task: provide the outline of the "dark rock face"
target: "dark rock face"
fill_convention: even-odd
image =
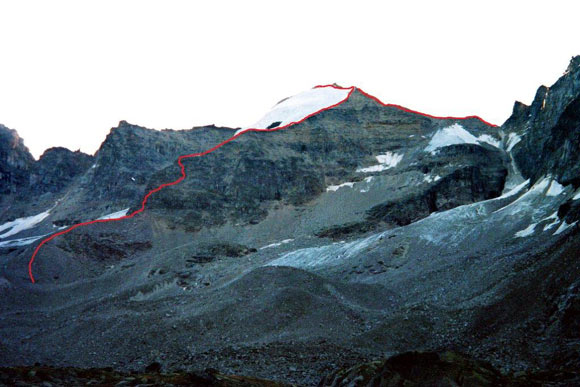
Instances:
[[[25,146],[23,140],[18,135],[16,131],[0,125],[0,194],[15,193],[27,186],[29,172],[34,164],[34,159]]]
[[[217,128],[213,126],[195,128],[191,130],[179,131],[168,130],[160,131],[148,129],[121,121],[117,127],[112,129],[96,154],[94,171],[85,184],[85,199],[89,202],[95,201],[108,202],[127,202],[136,203],[141,201],[146,187],[149,188],[150,178],[159,171],[167,167],[167,172],[161,184],[176,180],[180,175],[177,158],[181,155],[202,151],[224,140],[233,134],[230,128]]]
[[[580,112],[580,104],[578,100],[580,92],[580,56],[573,58],[566,73],[550,88],[543,86],[539,88],[531,106],[527,107],[522,104],[516,104],[512,115],[502,127],[507,133],[512,132],[523,134],[522,141],[513,148],[513,156],[523,175],[533,181],[545,174],[549,173],[555,176],[563,184],[574,183],[577,187],[580,183],[578,179],[580,134],[579,118]]]
[[[445,169],[446,177],[431,189],[418,188],[409,199],[395,199],[385,202],[380,209],[371,210],[365,222],[377,223],[384,222],[401,225],[428,216],[431,212],[498,196],[505,182],[507,158],[503,151],[493,147],[465,144],[445,147],[435,156],[422,155],[422,149],[427,143],[427,136],[416,139],[422,133],[430,133],[456,122],[452,120],[438,120],[380,105],[356,91],[348,101],[331,110],[325,111],[287,130],[269,133],[248,133],[218,150],[201,158],[186,159],[184,163],[189,174],[187,179],[179,185],[165,189],[151,198],[150,206],[159,212],[173,209],[173,218],[190,230],[194,231],[230,222],[254,224],[264,219],[274,205],[300,206],[310,202],[324,193],[329,182],[359,181],[366,177],[356,170],[372,162],[376,155],[391,152],[419,154],[418,162],[387,173],[415,172],[420,173]],[[491,128],[477,120],[460,121],[466,128],[476,134],[497,132],[496,128]],[[176,175],[175,167],[171,166],[152,177],[148,190]],[[347,228],[355,234],[373,229],[372,225],[352,228],[347,224]]]
[[[461,167],[454,170],[435,184],[413,196],[408,196],[405,200],[392,201],[373,207],[368,213],[367,220],[377,223],[383,223],[396,226],[404,226],[423,218],[436,211],[444,211],[462,205],[489,199],[499,196],[504,186],[507,173],[505,166],[506,161],[503,152],[496,148],[473,145],[452,145],[442,149],[436,157],[424,164],[423,168],[431,169],[434,165],[452,163],[458,160],[462,161]]]
[[[571,183],[576,186],[580,186],[580,96],[568,104],[555,126],[550,130],[550,135],[544,144],[543,151],[538,162],[539,164],[538,173],[553,173],[562,184],[566,185]]]
[[[43,154],[35,164],[29,177],[30,189],[33,194],[41,194],[47,192],[56,193],[69,185],[73,180],[76,177],[87,171],[94,162],[94,157],[83,153],[79,151],[73,152],[65,148],[50,148]]]

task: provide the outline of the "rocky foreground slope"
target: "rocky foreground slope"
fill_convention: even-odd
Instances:
[[[144,195],[153,188],[179,177],[178,156],[206,150],[232,137],[237,129],[208,126],[179,131],[156,131],[122,122],[110,132],[95,156],[56,148],[34,161],[15,131],[0,126],[0,255],[0,365],[41,364],[134,370],[158,360],[167,370],[215,368],[227,372],[311,385],[336,369],[410,350],[453,349],[490,362],[503,372],[539,369],[578,369],[580,365],[580,286],[578,222],[580,215],[578,155],[580,144],[580,59],[576,57],[556,85],[540,88],[531,107],[516,102],[512,116],[499,128],[476,119],[433,118],[380,103],[355,89],[344,102],[287,128],[270,132],[247,132],[206,156],[184,159],[188,179],[152,195],[145,212],[130,219],[78,228],[44,245],[33,266],[37,284],[28,282],[28,260],[41,238],[79,222],[125,215],[140,207]],[[259,122],[275,129],[282,121],[267,122],[271,114]]]

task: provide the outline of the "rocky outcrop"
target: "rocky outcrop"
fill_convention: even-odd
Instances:
[[[34,165],[29,178],[30,190],[33,194],[42,194],[48,192],[55,193],[69,186],[74,178],[84,173],[90,168],[94,161],[94,157],[78,151],[73,152],[65,148],[59,147],[47,149],[44,153]]]
[[[551,87],[541,86],[538,90],[531,106],[516,103],[512,115],[502,127],[506,134],[516,133],[523,139],[513,147],[512,155],[525,178],[531,178],[534,182],[541,176],[549,173],[555,176],[564,185],[572,183],[579,187],[580,166],[578,149],[580,145],[580,103],[579,99],[580,89],[580,56],[575,56],[571,61],[565,74]]]
[[[16,193],[23,188],[27,187],[29,172],[34,164],[34,159],[24,144],[23,139],[19,137],[16,131],[8,128],[0,124],[0,194]]]
[[[96,154],[95,159],[95,167],[87,178],[83,186],[85,190],[84,199],[89,202],[126,202],[135,203],[140,202],[150,182],[151,177],[163,169],[168,169],[164,183],[177,179],[180,175],[177,158],[181,155],[202,151],[224,140],[233,134],[233,130],[228,128],[218,128],[214,126],[200,127],[182,131],[166,130],[161,131],[149,129],[121,121],[118,126],[112,129]]]

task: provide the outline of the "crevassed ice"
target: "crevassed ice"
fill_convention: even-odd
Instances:
[[[319,87],[308,90],[283,100],[277,104],[263,117],[254,124],[236,131],[236,135],[249,129],[265,129],[275,123],[280,122],[275,127],[280,127],[297,122],[318,111],[336,104],[346,99],[351,89],[340,89],[329,86],[324,87]]]
[[[380,164],[358,169],[355,171],[358,172],[366,173],[373,172],[378,172],[386,170],[397,166],[403,158],[404,154],[399,154],[391,152],[385,152],[387,153],[375,156],[377,160]]]
[[[0,225],[0,231],[8,230],[0,235],[0,238],[5,238],[17,234],[22,231],[29,229],[41,222],[50,215],[50,210],[48,210],[39,214],[27,217],[19,218],[9,222]]]

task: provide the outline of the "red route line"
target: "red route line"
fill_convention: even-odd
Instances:
[[[101,219],[79,223],[52,235],[42,240],[35,249],[28,264],[28,271],[30,279],[32,283],[36,282],[32,272],[32,267],[36,257],[42,246],[58,236],[63,235],[77,228],[97,223],[102,223],[119,221],[132,218],[136,215],[144,211],[147,202],[151,195],[161,190],[166,187],[177,185],[186,178],[185,167],[181,161],[187,158],[201,157],[213,152],[247,132],[270,132],[285,129],[291,126],[301,123],[309,118],[322,112],[333,108],[347,101],[355,89],[367,97],[377,102],[383,106],[396,108],[406,112],[414,113],[420,115],[430,118],[441,119],[453,119],[457,120],[472,119],[477,119],[486,124],[493,127],[498,127],[486,121],[477,116],[457,117],[440,117],[427,114],[416,111],[394,104],[385,104],[377,98],[353,86],[349,87],[342,87],[328,84],[330,85],[318,85],[313,88],[321,88],[330,87],[341,90],[350,90],[345,98],[338,102],[330,106],[321,109],[306,116],[298,121],[292,122],[283,126],[270,129],[264,129],[250,128],[246,129],[226,140],[205,151],[186,155],[179,156],[177,162],[181,170],[181,176],[173,182],[165,183],[150,191],[145,195],[141,203],[141,207],[130,214],[118,218],[106,219]]]

